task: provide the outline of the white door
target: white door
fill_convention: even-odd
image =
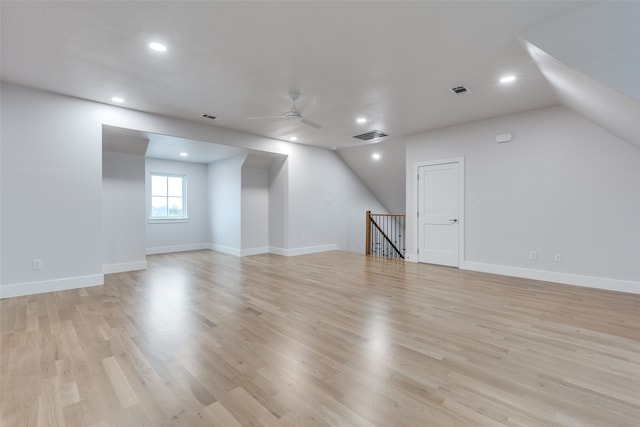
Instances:
[[[418,246],[419,250],[418,257],[419,262],[458,267],[459,262],[459,163],[449,163],[418,167],[419,190],[418,197]]]

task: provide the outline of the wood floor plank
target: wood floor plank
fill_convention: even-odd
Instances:
[[[148,256],[148,270],[107,275],[103,286],[0,300],[0,425],[5,426],[276,426],[280,427],[371,426],[526,426],[637,427],[640,419],[640,296],[376,258],[340,251],[292,257],[261,255],[239,258],[208,250]]]
[[[112,355],[111,357],[105,358],[101,360],[102,364],[114,390],[122,408],[127,408],[140,402],[126,378],[115,358]]]

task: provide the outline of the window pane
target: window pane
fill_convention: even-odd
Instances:
[[[181,177],[168,177],[168,195],[171,196],[178,197],[182,197],[183,183],[183,178]]]
[[[167,207],[167,198],[162,196],[163,197],[152,197],[151,217],[164,217],[168,216]]]
[[[151,180],[152,178],[151,185],[151,191],[153,196],[167,196],[167,177],[165,176],[152,175]]]
[[[186,176],[176,176],[151,173],[151,207],[150,218],[162,219],[163,218],[172,218],[181,219],[186,217]]]
[[[168,197],[168,217],[184,217],[183,202],[182,198],[178,197]]]

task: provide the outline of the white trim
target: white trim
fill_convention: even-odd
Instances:
[[[283,248],[273,247],[269,247],[269,253],[282,256],[288,256],[287,252],[288,250]]]
[[[467,261],[460,265],[461,269],[523,278],[593,288],[630,293],[640,294],[640,282],[590,276],[533,269]]]
[[[208,249],[211,249],[211,245],[207,243],[197,243],[195,244],[189,244],[181,245],[167,246],[147,248],[145,250],[147,255],[167,253],[188,251]]]
[[[405,260],[406,262],[410,262],[417,263],[418,261],[418,254],[414,252],[410,253],[405,253]]]
[[[147,223],[152,224],[161,224],[180,223],[188,223],[190,218],[186,217],[180,217],[178,218],[149,218],[147,219]]]
[[[465,261],[465,162],[464,156],[438,160],[418,162],[414,163],[414,172],[413,177],[416,187],[413,193],[413,200],[414,212],[412,212],[413,219],[415,226],[415,245],[416,253],[414,262],[419,262],[419,255],[417,251],[419,247],[419,231],[420,229],[418,215],[419,203],[418,199],[420,188],[418,177],[420,167],[448,164],[454,163],[458,163],[459,196],[458,235],[458,266],[462,266]]]
[[[330,244],[297,248],[289,249],[274,247],[263,247],[243,249],[234,248],[216,244],[206,244],[195,244],[174,246],[150,248],[146,248],[147,255],[176,252],[207,249],[239,257],[268,253],[284,256],[295,256],[329,251],[340,250],[340,247],[336,244]]]
[[[4,298],[36,294],[73,289],[95,286],[104,284],[104,274],[95,274],[97,275],[81,276],[33,282],[18,283],[14,284],[0,286],[0,298]]]
[[[269,253],[269,248],[267,247],[257,247],[259,248],[254,248],[242,249],[240,252],[240,256],[249,256],[261,254]]]
[[[222,245],[214,244],[208,244],[208,249],[218,252],[236,256],[241,256],[241,250],[236,248],[227,247]]]
[[[113,264],[103,265],[103,274],[109,274],[125,272],[141,270],[147,269],[147,260],[142,260],[140,261]]]
[[[289,249],[272,247],[269,248],[269,253],[275,254],[283,256],[295,256],[316,253],[331,251],[340,250],[340,247],[336,244],[328,244],[324,245],[305,247]]]

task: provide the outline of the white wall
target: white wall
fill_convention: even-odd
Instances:
[[[636,292],[640,290],[640,150],[563,107],[554,107],[420,134],[407,138],[407,212],[416,212],[414,163],[463,156],[465,160],[465,260],[461,267],[472,269]],[[407,219],[407,252],[416,256],[416,217],[410,214]],[[496,145],[495,136],[506,132],[514,133],[513,142]],[[528,260],[529,250],[537,250],[538,260]],[[562,253],[563,263],[554,262],[554,253]],[[475,201],[468,200],[471,194],[475,194]]]
[[[384,207],[355,175],[335,152],[321,149],[296,145],[290,150],[289,175],[289,203],[288,246],[293,254],[316,250],[336,248],[364,253],[365,237],[365,214],[367,210],[383,213],[387,212]]]
[[[289,204],[288,197],[288,187],[289,183],[288,174],[288,157],[274,160],[269,171],[269,204],[268,209],[269,231],[268,235],[270,252],[284,254],[288,245],[288,208]]]
[[[269,252],[269,169],[263,169],[243,167],[241,173],[241,241],[242,255],[265,253]]]
[[[144,169],[145,161],[144,156],[104,151],[102,159],[102,221],[103,269],[104,273],[112,273],[146,268],[145,243],[145,176]]]
[[[270,175],[270,196],[277,193],[277,200],[269,203],[269,218],[274,218],[273,212],[280,203],[285,203],[285,212],[281,212],[283,222],[269,232],[270,243],[284,242],[284,247],[275,247],[274,252],[290,255],[334,248],[363,251],[362,219],[366,210],[383,210],[382,206],[334,152],[256,136],[195,122],[170,118],[45,92],[2,82],[1,87],[1,204],[1,297],[103,284],[102,195],[102,126],[106,125],[264,151],[288,156],[285,169],[279,169]],[[221,242],[241,250],[241,231],[232,223],[233,236],[210,235],[212,243]],[[43,270],[33,271],[31,261],[36,258],[43,259]],[[210,221],[223,221],[210,210]],[[241,186],[237,184],[237,199],[240,200]],[[242,218],[239,206],[235,218]],[[240,167],[236,182],[241,183]],[[283,234],[274,237],[273,230]],[[326,197],[331,204],[323,204]]]
[[[241,204],[242,186],[242,168],[246,155],[242,155],[209,164],[208,169],[209,220],[210,240],[213,249],[227,253],[237,255],[241,254],[242,239],[241,232],[242,208]]]
[[[146,218],[150,217],[150,173],[163,173],[187,175],[187,208],[188,222],[161,223],[150,223],[146,220],[146,254],[175,252],[189,250],[205,249],[209,247],[207,172],[207,165],[198,163],[166,160],[147,158],[146,163]]]
[[[101,124],[86,101],[29,90],[2,83],[1,122],[2,165],[1,170],[2,226],[1,293],[2,297],[98,284],[103,283],[102,212],[102,165]],[[31,268],[35,257],[43,260],[43,269],[35,271]]]

